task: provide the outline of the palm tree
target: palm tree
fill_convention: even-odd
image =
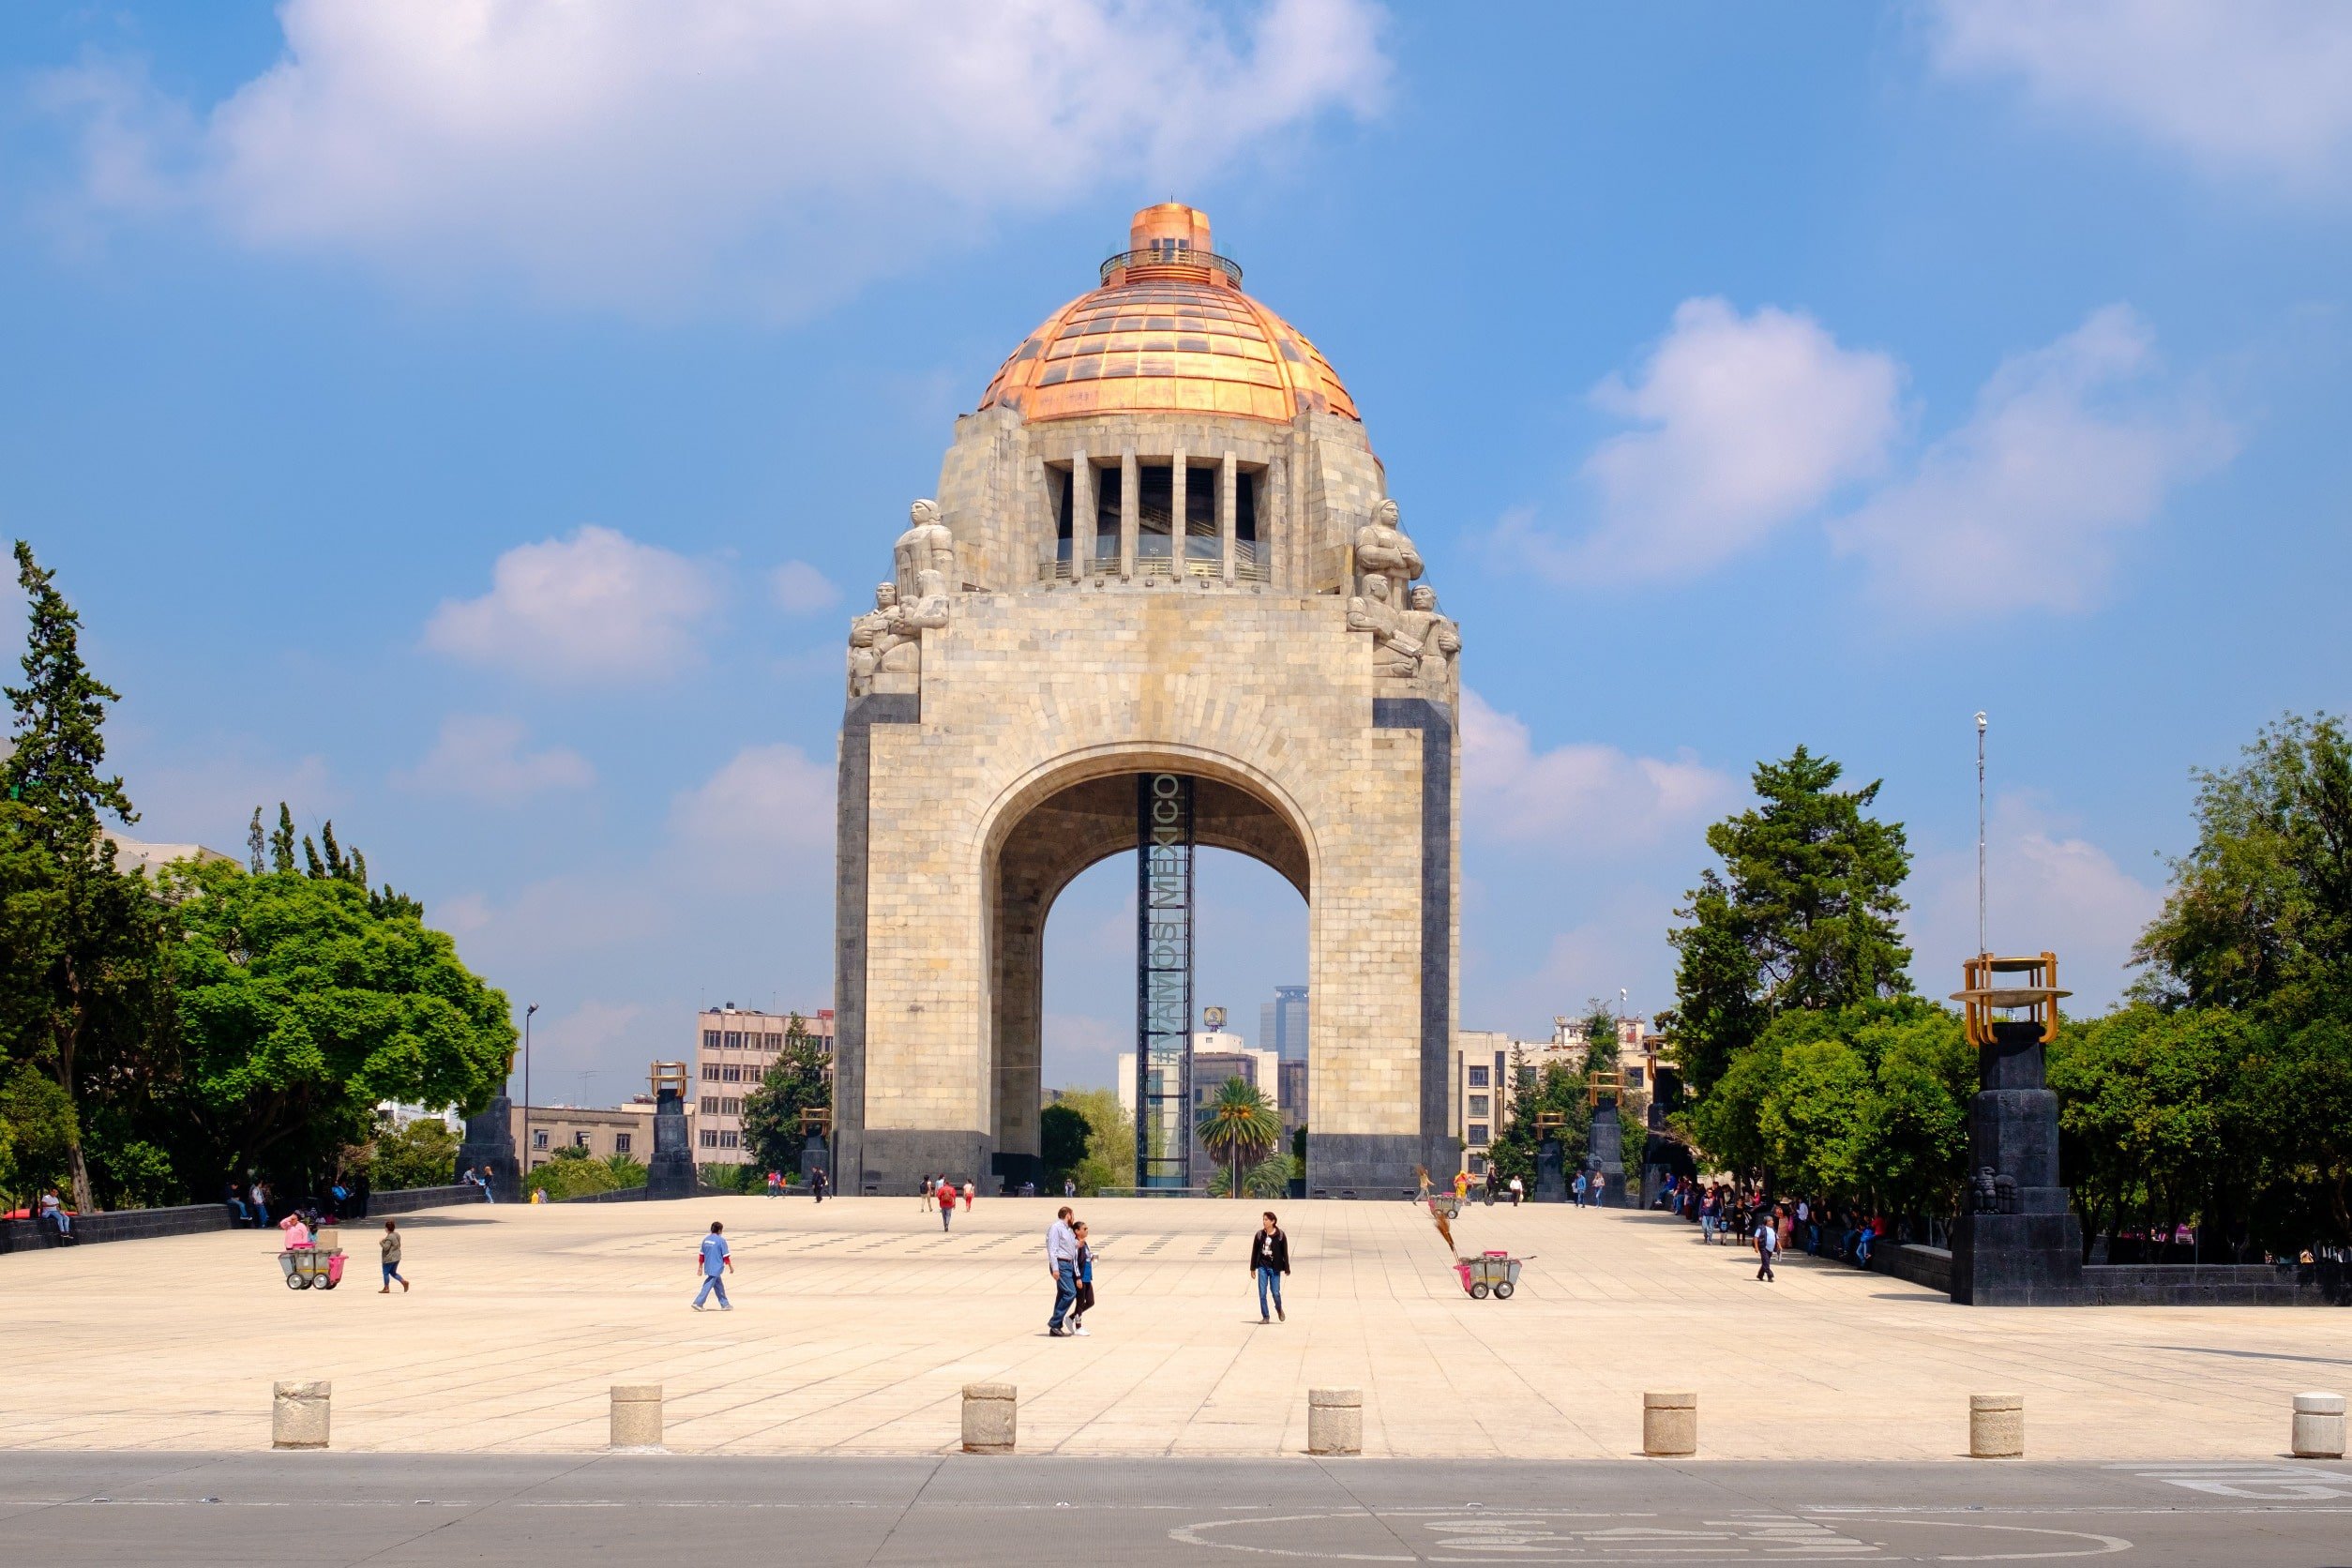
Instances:
[[[1232,1168],[1231,1193],[1236,1198],[1245,1197],[1244,1165],[1278,1142],[1283,1133],[1279,1115],[1261,1092],[1238,1076],[1229,1079],[1196,1118],[1196,1129],[1202,1144],[1214,1157],[1229,1161]]]

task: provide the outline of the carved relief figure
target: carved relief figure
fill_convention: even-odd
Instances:
[[[938,503],[929,499],[917,499],[910,508],[911,525],[897,540],[894,550],[895,581],[901,600],[912,600],[920,596],[919,574],[925,570],[936,571],[950,590],[958,582],[956,543],[952,532],[942,522]]]
[[[1439,612],[1438,597],[1434,588],[1425,583],[1413,586],[1409,598],[1410,608],[1400,618],[1405,635],[1420,644],[1422,652],[1416,675],[1423,680],[1443,680],[1462,643],[1457,624]]]
[[[897,590],[895,582],[879,583],[875,591],[875,609],[853,618],[850,629],[848,665],[851,695],[855,696],[867,694],[882,656],[899,640],[891,636],[890,625],[897,604]]]
[[[1410,539],[1401,531],[1399,508],[1394,501],[1383,499],[1375,509],[1372,520],[1358,530],[1355,542],[1355,564],[1367,590],[1372,578],[1385,578],[1388,582],[1388,599],[1392,609],[1402,605],[1411,580],[1421,576],[1425,565]]]
[[[1423,655],[1423,645],[1407,632],[1402,616],[1389,599],[1389,578],[1378,575],[1366,577],[1364,595],[1350,599],[1347,618],[1349,628],[1373,634],[1376,669],[1385,675],[1409,679],[1417,672]]]

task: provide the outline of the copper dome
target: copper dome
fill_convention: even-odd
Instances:
[[[1197,412],[1287,422],[1307,409],[1361,418],[1352,400],[1332,368],[1303,334],[1241,290],[1241,268],[1213,252],[1206,215],[1181,204],[1164,204],[1138,211],[1131,226],[1130,249],[1101,264],[1102,286],[1062,307],[1034,330],[995,373],[979,407],[1010,406],[1032,421],[1133,412]]]

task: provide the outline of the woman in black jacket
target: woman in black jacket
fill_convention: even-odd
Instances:
[[[1281,1291],[1281,1276],[1290,1271],[1287,1237],[1278,1227],[1274,1214],[1270,1211],[1263,1214],[1260,1231],[1254,1235],[1250,1255],[1250,1266],[1258,1285],[1261,1322],[1269,1321],[1267,1314],[1270,1292],[1274,1318],[1284,1318]]]

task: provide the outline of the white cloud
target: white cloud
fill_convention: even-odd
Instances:
[[[2344,190],[2352,173],[2352,8],[2326,0],[1937,0],[1933,31],[1935,63],[1948,74],[2013,77],[2043,107],[2113,123],[2183,155],[2215,173],[2251,173],[2302,190]]]
[[[1330,113],[1370,113],[1388,74],[1371,0],[1268,0],[1239,16],[1206,0],[1142,7],[1115,0],[1009,0],[972,7],[916,0],[703,0],[686,8],[662,0],[285,0],[283,56],[205,114],[154,102],[134,70],[85,68],[51,79],[49,98],[83,100],[92,202],[140,212],[190,204],[254,247],[354,255],[402,277],[491,274],[560,300],[661,310],[738,299],[795,310],[873,275],[965,246],[995,215],[1042,211],[1108,184],[1161,190],[1199,179]]]
[[[840,601],[840,590],[816,567],[805,562],[790,561],[775,568],[770,575],[770,589],[775,602],[788,613],[797,615],[816,613],[831,609]]]
[[[595,783],[595,770],[580,753],[562,746],[528,753],[522,748],[526,731],[520,721],[502,716],[459,715],[444,720],[432,749],[415,769],[399,776],[397,781],[417,790],[499,804],[514,804],[546,792],[583,789]]]
[[[1987,935],[1995,952],[2058,952],[2062,983],[2076,993],[2069,1009],[2093,1012],[2116,1001],[2133,977],[2127,967],[2132,945],[2161,907],[2164,888],[2125,872],[2108,852],[2027,795],[1997,796],[1987,831]],[[1975,851],[1973,847],[1921,858],[1907,892],[1913,905],[1906,920],[1914,951],[1912,978],[1922,991],[1939,996],[1957,987],[1961,959],[1977,951]]]
[[[684,557],[601,527],[586,526],[567,539],[552,539],[507,550],[494,565],[492,591],[479,598],[445,601],[427,625],[425,644],[445,654],[550,680],[629,680],[656,678],[695,658],[699,631],[716,603],[716,593],[706,569]]]
[[[1863,558],[1877,594],[1907,610],[1953,615],[2036,609],[2076,611],[2097,601],[2112,568],[2116,535],[2150,521],[2175,486],[2227,461],[2236,443],[2224,424],[2192,401],[2143,389],[2156,368],[2152,333],[2130,309],[2110,305],[2047,347],[2011,358],[1984,385],[1970,422],[1931,445],[1912,473],[1830,527],[1836,550]]]
[[[1709,815],[1737,796],[1739,786],[1731,777],[1688,758],[1675,761],[1636,757],[1605,744],[1570,744],[1538,752],[1525,722],[1493,708],[1474,691],[1462,692],[1463,780],[1467,822],[1471,831],[1514,842],[1547,844],[1590,854],[1614,853],[1653,843],[1667,831]]]
[[[772,744],[743,748],[706,782],[673,798],[671,820],[673,832],[720,874],[753,882],[779,867],[830,853],[835,844],[834,770],[814,761],[794,745]]]
[[[1598,498],[1598,520],[1581,538],[1560,543],[1507,524],[1554,576],[1580,580],[1661,579],[1696,575],[1741,552],[1824,503],[1839,486],[1877,472],[1900,427],[1900,367],[1883,353],[1845,349],[1811,316],[1766,306],[1744,318],[1721,298],[1694,298],[1677,308],[1671,328],[1631,383],[1612,375],[1591,394],[1600,408],[1644,427],[1608,438],[1585,460],[1581,475]]]

